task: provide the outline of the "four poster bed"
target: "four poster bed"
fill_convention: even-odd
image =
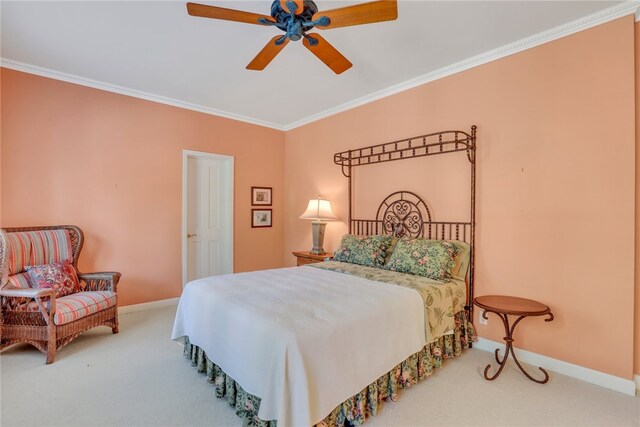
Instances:
[[[218,276],[196,280],[186,285],[179,304],[172,336],[185,342],[185,356],[214,383],[217,397],[225,397],[248,425],[281,426],[362,424],[369,415],[375,415],[384,400],[396,400],[399,390],[427,377],[447,358],[458,356],[476,337],[472,326],[475,228],[475,172],[476,126],[469,131],[444,131],[337,153],[333,159],[348,179],[349,199],[349,234],[345,235],[332,260],[306,266]],[[470,168],[470,209],[468,221],[435,221],[426,202],[414,192],[402,190],[390,194],[380,203],[375,219],[353,218],[353,169],[365,165],[465,151]]]

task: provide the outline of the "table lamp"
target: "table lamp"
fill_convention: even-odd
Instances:
[[[308,204],[307,208],[303,214],[298,218],[311,220],[312,230],[313,247],[310,253],[319,255],[327,252],[323,249],[323,245],[326,223],[324,221],[337,219],[332,210],[330,202],[318,196],[318,199],[311,199]]]

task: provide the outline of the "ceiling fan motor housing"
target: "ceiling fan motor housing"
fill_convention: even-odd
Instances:
[[[293,41],[297,41],[304,37],[306,31],[311,29],[317,25],[328,25],[328,19],[313,21],[313,16],[317,13],[318,9],[314,1],[310,0],[304,0],[304,5],[303,12],[297,15],[282,8],[280,0],[274,0],[271,7],[271,15],[276,22],[275,26],[285,32],[287,37]],[[290,2],[295,9],[295,3]]]

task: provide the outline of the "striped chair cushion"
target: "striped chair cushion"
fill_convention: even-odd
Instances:
[[[53,322],[57,325],[62,325],[86,316],[116,305],[116,293],[108,291],[94,291],[92,292],[81,292],[69,295],[56,299],[56,309]]]
[[[56,310],[54,316],[54,323],[57,325],[62,325],[103,310],[116,305],[116,293],[108,291],[93,291],[91,292],[80,292],[59,298],[56,298]],[[39,311],[36,301],[33,301],[28,304],[28,311]],[[49,308],[47,303],[47,309]]]
[[[41,265],[73,260],[73,254],[70,236],[68,230],[49,230],[7,233],[8,259],[8,275],[12,275],[23,272],[26,265]]]

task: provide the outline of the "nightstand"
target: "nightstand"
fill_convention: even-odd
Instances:
[[[297,266],[301,266],[303,265],[321,262],[326,258],[331,258],[333,255],[333,253],[327,253],[319,255],[313,254],[308,251],[295,251],[291,253],[297,257]]]
[[[542,368],[537,368],[544,374],[544,378],[540,380],[534,378],[524,370],[516,356],[512,344],[514,340],[513,336],[516,325],[523,319],[530,316],[548,316],[544,320],[547,322],[554,320],[554,316],[549,307],[537,301],[523,298],[499,295],[490,295],[488,296],[481,296],[474,298],[474,304],[485,311],[481,316],[487,320],[487,312],[493,313],[500,317],[504,325],[506,336],[504,338],[506,345],[505,353],[501,361],[499,357],[499,349],[495,349],[495,357],[496,361],[499,365],[497,372],[491,377],[487,374],[491,366],[490,364],[485,367],[484,374],[485,379],[491,381],[498,377],[506,364],[510,352],[517,366],[526,377],[535,382],[542,384],[548,383],[549,377],[548,373]],[[509,315],[519,316],[510,326]]]

